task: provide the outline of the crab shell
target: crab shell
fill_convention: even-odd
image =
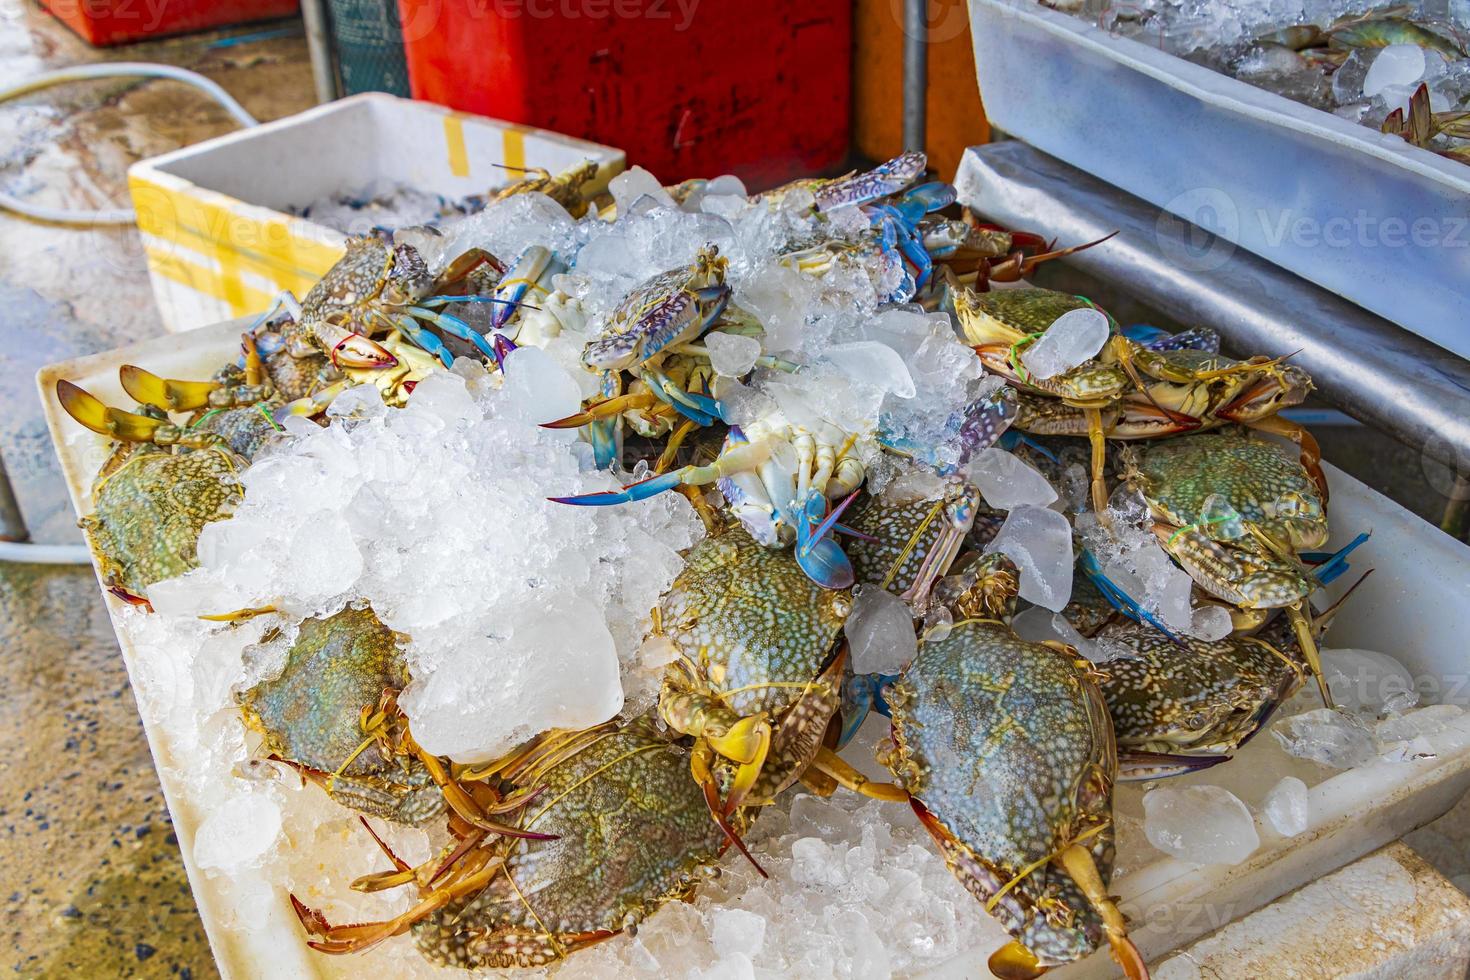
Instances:
[[[1084,297],[1041,288],[1020,288],[980,293],[966,288],[954,291],[953,305],[963,339],[975,349],[985,367],[1026,391],[1038,392],[1082,407],[1101,407],[1111,404],[1128,389],[1130,382],[1122,366],[1096,358],[1052,378],[1040,379],[1015,367],[1015,350],[1031,336],[1044,333],[1063,314],[1080,309],[1100,309]],[[1117,323],[1108,315],[1111,333],[1117,334]]]
[[[866,493],[845,514],[845,526],[866,536],[849,543],[845,549],[852,563],[858,582],[881,587],[920,607],[924,603],[935,581],[947,573],[971,529],[981,505],[980,492],[971,485],[954,483],[942,498],[893,503]]]
[[[99,566],[104,585],[141,598],[151,584],[181,575],[197,567],[197,542],[204,525],[228,517],[243,494],[239,481],[240,459],[223,447],[217,446],[176,453],[148,445],[124,445],[116,452],[93,485],[94,512],[80,521]]]
[[[1100,686],[1111,715],[1120,754],[1142,752],[1176,756],[1213,756],[1233,752],[1264,726],[1274,708],[1292,695],[1303,683],[1306,667],[1286,629],[1269,630],[1260,637],[1233,636],[1214,642],[1185,637],[1175,641],[1148,626],[1130,622],[1108,625],[1096,637],[1129,652],[1101,666]]]
[[[583,363],[592,370],[621,370],[652,359],[667,348],[691,340],[717,317],[728,301],[730,291],[724,282],[726,260],[719,258],[716,249],[710,248],[700,252],[693,264],[656,275],[633,289],[614,310],[603,335],[588,342],[583,353]]]
[[[505,871],[473,898],[457,902],[413,927],[417,947],[431,962],[470,969],[541,966],[633,926],[668,901],[690,897],[704,870],[712,866],[725,847],[724,835],[711,820],[699,788],[689,777],[690,751],[668,739],[646,716],[620,728],[614,728],[537,778],[541,790],[526,809],[521,828],[560,836],[546,841],[506,840]],[[733,817],[744,827],[743,810]]]
[[[1315,549],[1326,543],[1328,532],[1326,513],[1318,489],[1305,468],[1269,443],[1238,435],[1222,434],[1187,436],[1144,447],[1130,447],[1123,455],[1124,478],[1144,496],[1154,514],[1174,526],[1201,525],[1205,520],[1206,501],[1213,496],[1225,500],[1246,522],[1257,526],[1297,551]],[[1213,540],[1232,540],[1223,534],[1224,528],[1205,524],[1199,529]]]
[[[742,718],[765,714],[775,732],[758,784],[747,799],[751,804],[766,803],[798,778],[821,746],[821,738],[838,706],[843,657],[835,645],[851,607],[850,590],[827,590],[815,584],[802,570],[790,550],[761,547],[742,527],[735,526],[703,541],[690,550],[685,566],[657,607],[656,632],[670,639],[679,656],[667,669],[659,709],[666,722],[679,731],[688,731],[690,718],[701,703],[715,702]]]
[[[337,802],[369,815],[417,826],[443,813],[444,797],[422,764],[406,755],[386,753],[376,739],[363,747],[367,738],[359,719],[378,705],[385,691],[401,691],[410,680],[396,634],[380,622],[371,609],[348,607],[330,617],[305,620],[287,651],[281,675],[258,684],[238,697],[246,726],[262,734],[266,752],[321,777],[328,794]]]
[[[1073,961],[1096,949],[1104,934],[1102,921],[1069,875],[1047,859],[1088,833],[1085,843],[1106,883],[1112,868],[1111,790],[1117,766],[1111,724],[1098,686],[1073,653],[1023,641],[999,621],[974,619],[959,622],[944,638],[923,642],[914,663],[884,691],[892,713],[894,749],[884,761],[913,797],[916,810],[935,839],[951,871],[983,903],[1027,869],[1041,863],[1000,898],[992,910],[1002,925],[1046,967]]]

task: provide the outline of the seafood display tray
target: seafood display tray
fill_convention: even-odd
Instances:
[[[129,185],[158,308],[166,330],[177,332],[263,311],[282,289],[302,295],[343,255],[344,234],[286,211],[335,193],[359,190],[381,180],[453,200],[484,193],[517,177],[522,168],[543,168],[556,175],[590,158],[600,164],[599,176],[588,185],[596,192],[625,168],[625,154],[618,149],[540,129],[450,110],[441,106],[379,93],[365,93],[138,162],[129,169]]]
[[[1470,280],[1470,167],[1314,108],[1300,104],[1028,0],[970,0],[969,8],[978,79],[987,115],[995,126],[1463,356],[1470,356],[1470,332],[1465,329],[1463,284]],[[1212,268],[1226,257],[1215,248],[1202,255],[1180,255],[1178,262],[1192,268]]]
[[[1311,788],[1309,829],[1286,840],[1260,824],[1262,847],[1239,866],[1196,866],[1159,854],[1115,883],[1138,946],[1152,960],[1438,817],[1470,787],[1470,747],[1437,757],[1340,772]],[[1331,646],[1383,650],[1400,659],[1413,675],[1464,698],[1469,664],[1463,640],[1470,630],[1470,549],[1335,468],[1327,466],[1333,492],[1329,509],[1335,549],[1363,529],[1374,533],[1353,559],[1358,567],[1375,569],[1342,610],[1330,636]],[[357,977],[372,969],[377,952],[332,958],[309,951],[280,882],[273,882],[274,908],[244,913],[234,907],[236,888],[255,871],[241,870],[229,877],[204,873],[195,857],[196,833],[213,804],[179,776],[188,761],[147,706],[161,700],[146,689],[162,675],[143,663],[120,624],[124,604],[104,592],[133,685],[200,913],[220,969],[226,977]],[[74,381],[113,405],[126,400],[117,379],[119,365],[134,362],[171,377],[204,377],[236,352],[241,320],[49,366],[39,372],[38,383],[50,431],[77,514],[89,513],[91,480],[106,453],[106,440],[77,425],[56,403],[53,386],[59,377]],[[977,949],[931,973],[943,977],[982,977],[990,949]],[[1105,952],[1055,972],[1057,978],[1109,976],[1117,970]],[[1269,786],[1255,788],[1257,801]]]

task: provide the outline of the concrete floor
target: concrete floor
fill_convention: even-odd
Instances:
[[[90,569],[0,565],[0,650],[13,673],[6,697],[0,700],[0,740],[12,747],[0,759],[0,859],[5,942],[0,963],[22,976],[205,978],[216,973],[185,878],[130,687]],[[81,543],[39,411],[33,375],[45,363],[109,348],[161,333],[138,236],[131,228],[80,229],[37,224],[0,212],[0,420],[0,446],[35,540]],[[11,134],[0,146],[0,187],[12,194],[55,206],[94,208],[127,204],[125,169],[132,161],[229,131],[234,123],[210,101],[177,83],[118,80],[71,85],[0,106],[0,132]],[[49,68],[99,60],[159,61],[191,68],[217,81],[262,121],[299,111],[314,102],[306,53],[297,22],[277,22],[102,51],[91,49],[29,0],[0,0],[0,86]],[[284,30],[290,35],[221,46],[222,39]]]
[[[12,747],[0,759],[0,867],[4,867],[4,928],[10,937],[0,960],[25,976],[212,976],[215,970],[192,903],[131,693],[90,569],[0,565],[0,651],[13,673],[7,697],[0,699],[0,741]],[[77,229],[31,223],[0,212],[0,423],[0,445],[35,539],[52,543],[79,542],[35,397],[33,375],[41,365],[161,333],[137,236],[131,229]],[[120,81],[71,86],[0,106],[0,131],[19,135],[0,146],[0,188],[55,206],[101,207],[126,203],[124,170],[131,161],[227,131],[233,124],[212,103],[172,83]],[[0,85],[55,66],[102,60],[162,61],[194,68],[220,83],[263,121],[304,109],[313,99],[305,48],[299,34],[250,40],[255,34],[297,24],[270,24],[104,51],[90,49],[28,0],[0,0]],[[1470,885],[1470,807],[1465,806],[1410,841],[1463,889]],[[222,46],[219,41],[244,35],[245,42]]]

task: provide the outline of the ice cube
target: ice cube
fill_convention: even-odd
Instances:
[[[1069,311],[1056,319],[1039,339],[1023,351],[1020,360],[1029,373],[1040,379],[1048,379],[1064,373],[1085,363],[1098,353],[1110,336],[1110,322],[1105,314],[1094,308],[1081,308]]]
[[[860,674],[873,673],[896,674],[912,660],[918,648],[912,613],[908,605],[895,595],[878,586],[860,586],[856,588],[851,612],[844,627],[844,634],[850,645],[852,670]]]
[[[1375,56],[1380,49],[1370,48],[1354,48],[1331,76],[1331,85],[1334,98],[1340,107],[1357,103],[1365,98],[1364,81]]]
[[[1390,44],[1380,50],[1364,75],[1362,93],[1369,98],[1382,94],[1391,87],[1413,87],[1424,77],[1427,65],[1424,49],[1415,44]]]
[[[212,804],[195,835],[193,857],[197,865],[208,870],[230,873],[255,865],[274,845],[282,827],[280,806],[266,792],[245,792]]]
[[[903,359],[889,346],[871,341],[859,341],[850,343],[834,345],[826,349],[823,358],[856,381],[904,399],[913,398],[917,389],[909,370]]]
[[[968,469],[968,479],[979,488],[987,504],[997,509],[1009,511],[1023,504],[1046,507],[1058,499],[1057,493],[1048,480],[1035,468],[1009,451],[995,447],[989,447],[973,454]]]
[[[1289,754],[1337,769],[1345,769],[1369,763],[1378,753],[1373,734],[1363,721],[1348,711],[1320,708],[1284,719],[1273,725],[1272,734]]]
[[[1415,682],[1412,674],[1396,659],[1382,652],[1353,649],[1324,649],[1320,651],[1323,670],[1334,704],[1349,710],[1374,715],[1381,713],[1385,704],[1392,699],[1402,701],[1405,695],[1415,696]]]
[[[639,166],[634,166],[615,177],[609,182],[608,188],[614,199],[620,217],[633,213],[636,201],[645,196],[651,197],[656,205],[667,208],[675,207],[673,199],[654,176],[647,170]]]
[[[1465,713],[1459,706],[1448,704],[1438,704],[1415,709],[1380,721],[1375,727],[1377,737],[1382,741],[1411,740],[1415,738],[1436,735],[1458,720]]]
[[[767,920],[763,917],[738,908],[721,908],[713,911],[710,916],[710,927],[711,939],[717,954],[722,957],[740,954],[753,958],[760,954],[765,939]]]
[[[523,346],[510,352],[505,359],[505,381],[503,390],[509,402],[506,407],[508,416],[538,425],[578,413],[581,409],[581,390],[576,381],[549,353],[537,347]]]
[[[1309,791],[1305,783],[1298,778],[1289,776],[1284,777],[1269,790],[1262,804],[1263,812],[1274,828],[1284,836],[1291,837],[1303,832],[1309,827]]]
[[[1020,571],[1020,597],[1058,613],[1070,599],[1074,561],[1071,526],[1065,516],[1049,509],[1028,504],[1023,504],[1011,510],[997,535],[985,549],[986,553],[1003,552],[1015,561]]]
[[[1145,835],[1153,846],[1167,854],[1198,865],[1217,864],[1238,864],[1253,853],[1261,844],[1250,811],[1240,799],[1221,787],[1210,785],[1173,786],[1164,784],[1144,794]]]
[[[1190,635],[1208,641],[1217,641],[1228,637],[1235,629],[1229,612],[1223,607],[1211,604],[1202,604],[1194,609],[1189,630]]]
[[[762,352],[762,344],[757,338],[719,331],[712,331],[704,336],[704,343],[709,352],[711,365],[717,374],[732,378],[738,378],[750,373]]]

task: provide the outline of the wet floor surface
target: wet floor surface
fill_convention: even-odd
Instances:
[[[1,970],[40,977],[211,977],[217,975],[189,889],[122,661],[90,568],[0,565],[0,655],[7,666],[7,690],[0,707],[0,846]],[[57,360],[107,349],[161,333],[137,233],[130,228],[73,228],[29,222],[0,211],[0,446],[34,539],[49,543],[81,543],[34,393],[36,369]],[[0,190],[47,206],[93,208],[127,206],[125,170],[132,161],[235,129],[233,121],[205,97],[174,82],[119,80],[71,84],[0,106]],[[101,51],[90,48],[29,1],[0,0],[0,87],[50,68],[90,61],[156,61],[188,67],[216,80],[262,121],[296,112],[312,104],[311,79],[298,22],[275,22]]]

